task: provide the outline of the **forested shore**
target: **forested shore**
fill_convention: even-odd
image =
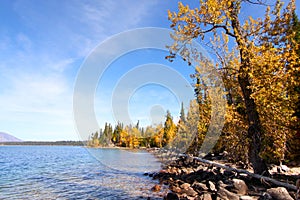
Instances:
[[[19,145],[25,145],[27,146],[34,145],[32,146],[36,145],[43,146],[41,145],[52,146],[86,146],[87,142],[85,141],[53,141],[23,141],[21,142],[0,142],[0,145],[6,146]]]

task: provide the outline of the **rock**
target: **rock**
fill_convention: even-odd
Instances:
[[[179,200],[179,198],[177,194],[175,193],[169,192],[165,198],[163,199],[168,200]]]
[[[217,191],[215,185],[215,184],[210,181],[208,181],[208,186],[209,188],[212,192]]]
[[[234,192],[238,194],[243,195],[247,194],[248,190],[248,188],[246,184],[243,180],[239,179],[234,179],[232,180],[233,182]]]
[[[193,173],[195,171],[191,168],[187,168],[186,171],[187,169],[187,174]]]
[[[221,187],[218,191],[217,194],[219,198],[219,199],[226,200],[239,200],[239,196],[236,194],[229,191],[224,188]]]
[[[177,171],[178,174],[181,174],[182,173],[181,169],[178,168]]]
[[[154,192],[157,192],[161,190],[161,186],[156,184],[156,185],[153,186],[151,190]]]
[[[169,173],[173,174],[177,174],[177,168],[174,167],[168,170],[169,172]]]
[[[270,194],[271,197],[275,200],[293,200],[293,198],[291,197],[286,189],[287,188],[282,187],[279,187],[275,188],[267,189],[267,193]]]
[[[212,200],[212,198],[210,194],[209,193],[205,193],[203,194],[197,199],[202,200]]]
[[[180,185],[180,188],[185,189],[189,188],[190,186],[190,184],[188,183],[184,183]]]
[[[219,188],[222,187],[224,188],[228,186],[224,183],[222,182],[224,181],[219,180],[217,183],[217,185]]]
[[[147,173],[142,174],[145,176],[148,176],[150,174],[146,172]]]
[[[166,170],[160,170],[159,172],[160,174],[164,173],[168,173],[168,171]]]
[[[266,193],[263,193],[259,198],[258,200],[273,200],[270,194]]]
[[[189,171],[185,168],[183,168],[181,169],[182,173],[187,174],[188,172]]]
[[[240,196],[240,200],[258,200],[258,197],[246,196]]]
[[[291,170],[285,165],[281,165],[281,168],[283,172],[287,172]]]
[[[175,186],[171,186],[170,189],[171,190],[176,193],[181,193],[182,191],[180,187]]]
[[[187,196],[191,196],[194,197],[198,194],[193,188],[189,187],[190,188],[184,189],[184,194],[185,192]]]
[[[197,182],[194,182],[192,186],[194,188],[201,191],[207,191],[208,189],[208,188],[205,184]]]

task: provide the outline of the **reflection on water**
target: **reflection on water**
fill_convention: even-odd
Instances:
[[[151,154],[140,152],[136,153],[113,149],[89,149],[90,153],[84,148],[78,147],[38,146],[0,146],[0,199],[145,199],[150,196],[154,199],[160,199],[164,192],[158,193],[152,193],[150,190],[156,182],[147,177],[143,176],[143,172],[156,171],[160,165]],[[95,155],[96,159],[91,155]]]

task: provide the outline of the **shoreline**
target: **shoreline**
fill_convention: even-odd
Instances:
[[[289,184],[291,185],[285,187],[277,185],[263,178],[259,179],[253,177],[248,174],[237,171],[221,168],[208,163],[204,163],[192,157],[181,157],[165,166],[158,172],[150,175],[154,180],[158,180],[160,186],[165,185],[169,186],[169,191],[164,198],[165,200],[188,199],[211,200],[219,199],[220,200],[224,199],[237,200],[252,200],[275,199],[291,200],[296,199],[296,186],[292,186],[295,184],[296,180],[300,178],[300,173],[298,167],[296,173],[292,174],[284,173],[273,173],[271,177],[277,179],[281,180],[283,184],[289,179]],[[230,166],[228,163],[224,166]],[[221,163],[220,161],[216,163]]]
[[[0,142],[0,146],[85,146],[86,142],[84,141],[23,141],[19,142]]]
[[[152,192],[157,194],[161,193],[163,194],[162,198],[166,200],[183,200],[187,199],[212,200],[232,199],[233,200],[265,200],[278,199],[291,200],[296,199],[296,190],[288,187],[279,186],[263,178],[259,179],[248,175],[245,170],[230,170],[229,168],[235,167],[234,163],[229,163],[226,159],[222,158],[214,161],[220,166],[209,163],[201,162],[201,160],[194,157],[184,156],[179,156],[177,160],[170,161],[167,165],[162,161],[161,153],[160,148],[136,148],[134,149],[126,147],[111,146],[105,147],[96,147],[80,146],[86,148],[107,149],[115,149],[134,152],[142,151],[153,155],[161,165],[160,170],[156,172],[150,171],[140,174],[151,178],[158,183],[153,183]],[[271,177],[277,180],[288,183],[291,185],[295,185],[296,181],[300,178],[300,167],[294,167],[298,170],[293,171],[294,168],[288,168],[286,172],[277,173],[279,166],[273,166]],[[80,145],[44,145],[47,146],[78,146]],[[21,145],[2,145],[0,142],[0,146],[23,146]],[[227,167],[229,169],[220,167],[221,165]],[[31,145],[33,146],[43,146],[41,145]],[[252,170],[247,170],[250,174]],[[31,146],[29,145],[22,145],[25,146]]]

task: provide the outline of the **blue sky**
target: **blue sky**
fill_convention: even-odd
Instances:
[[[110,36],[135,28],[152,27],[159,27],[168,28],[167,10],[177,10],[177,1],[145,0],[127,0],[113,1],[109,0],[89,1],[72,0],[68,1],[54,0],[49,1],[31,0],[1,0],[0,5],[0,16],[1,20],[0,31],[0,131],[6,132],[24,140],[81,140],[74,125],[72,101],[76,77],[84,60],[94,48]],[[103,126],[105,121],[114,123],[111,106],[111,94],[121,77],[129,70],[140,65],[150,63],[159,63],[173,68],[189,81],[189,74],[193,72],[181,60],[171,64],[164,60],[165,51],[148,51],[137,51],[121,57],[114,62],[100,81],[95,96],[95,111],[99,125]],[[172,91],[160,85],[154,84],[148,84],[138,88],[128,101],[129,114],[133,121],[141,120],[143,125],[151,124],[151,117],[159,119],[161,114],[167,109],[171,110],[174,116],[179,112],[180,103]],[[254,9],[250,7],[245,12],[254,13]]]

